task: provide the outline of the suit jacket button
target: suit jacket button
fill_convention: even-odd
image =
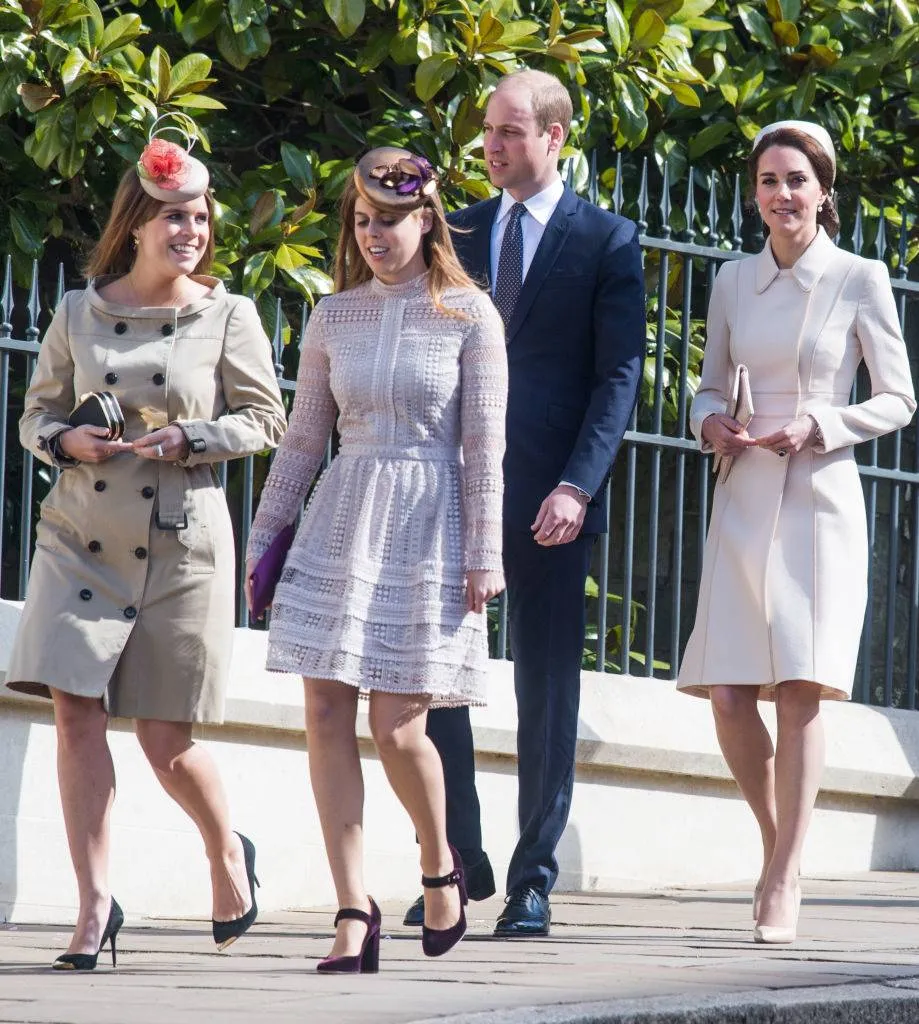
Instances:
[[[141,560],[146,559],[147,555],[147,549],[141,546],[135,548],[134,553],[137,558]]]
[[[165,382],[165,378],[164,374],[160,373],[155,373],[152,378],[153,385],[162,386]]]
[[[94,485],[95,491],[99,492],[103,492],[106,488],[106,482],[103,480],[97,480]]]
[[[112,385],[116,384],[119,379],[117,373],[111,371],[106,374],[104,379],[106,384]]]
[[[115,325],[114,329],[116,334],[123,335],[127,330],[127,323],[119,321]]]
[[[129,606],[125,608],[123,613],[125,618],[130,620],[135,618],[137,614],[137,609],[133,606]]]
[[[141,493],[144,499],[152,499],[155,494],[155,489],[151,486],[147,485],[142,488]]]
[[[161,331],[164,336],[168,336],[173,334],[174,328],[172,324],[167,323],[162,326]]]
[[[92,591],[85,588],[80,590],[79,596],[83,601],[87,601],[91,600],[92,596]]]
[[[91,540],[88,545],[88,550],[93,553],[98,553],[102,547],[101,543],[97,540]]]

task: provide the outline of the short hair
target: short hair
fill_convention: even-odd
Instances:
[[[808,159],[821,186],[828,195],[817,215],[817,224],[823,226],[828,235],[832,238],[839,232],[840,222],[835,205],[834,192],[835,166],[832,159],[820,143],[807,133],[795,128],[780,128],[764,136],[748,157],[748,173],[750,185],[755,194],[758,181],[759,162],[763,154],[772,146],[785,146],[797,149]]]
[[[135,255],[133,240],[134,230],[154,218],[164,206],[170,205],[152,197],[143,190],[136,168],[132,166],[123,175],[115,195],[109,217],[101,236],[89,256],[84,268],[84,274],[88,278],[110,275],[120,276],[129,272],[133,266]],[[204,194],[209,218],[209,235],[202,258],[191,273],[195,274],[208,274],[215,256],[214,222],[214,201],[209,191]]]
[[[567,138],[573,115],[573,107],[571,98],[567,90],[560,80],[553,75],[539,70],[527,69],[504,76],[500,79],[495,91],[515,85],[521,85],[529,91],[535,121],[540,134],[545,134],[553,123],[561,124],[563,131],[563,142]]]

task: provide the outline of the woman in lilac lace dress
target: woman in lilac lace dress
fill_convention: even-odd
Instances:
[[[341,448],[312,494],[276,591],[269,635],[268,669],[303,675],[311,779],[340,908],[334,946],[320,971],[373,971],[377,966],[379,911],[365,892],[362,867],[363,786],[355,726],[358,693],[369,694],[369,723],[388,779],[416,828],[426,891],[423,945],[429,956],[447,951],[465,931],[462,865],[446,838],[443,775],[439,756],[424,732],[429,707],[483,704],[487,671],[485,603],[503,589],[501,546],[502,463],[507,372],[501,321],[489,298],[475,287],[456,260],[431,166],[406,151],[388,148],[371,151],[360,161],[343,197],[335,294],[318,302],[308,323],[291,421],[262,494],[247,553],[249,573],[280,530],[294,519],[318,470],[334,425]]]

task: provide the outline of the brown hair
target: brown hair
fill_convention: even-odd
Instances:
[[[817,224],[822,226],[831,239],[839,232],[840,223],[835,204],[833,188],[835,176],[835,169],[833,161],[821,145],[812,137],[806,133],[794,128],[780,128],[764,136],[748,158],[748,175],[751,188],[755,194],[757,183],[759,161],[765,151],[772,146],[789,146],[797,149],[805,155],[813,168],[818,181],[827,194],[817,215]],[[764,224],[764,230],[768,235],[768,229]]]
[[[416,210],[429,209],[432,215],[432,227],[422,238],[424,261],[429,270],[428,283],[430,294],[435,307],[441,312],[461,318],[466,315],[441,304],[443,293],[449,288],[466,288],[479,290],[461,265],[455,251],[439,194],[435,191],[422,202]],[[336,251],[334,275],[334,291],[339,292],[351,289],[370,280],[374,275],[361,253],[355,234],[355,204],[360,195],[352,177],[348,180],[340,201],[340,215],[341,225]],[[406,215],[404,209],[390,208],[373,203],[374,208],[400,216]]]
[[[148,195],[142,188],[136,169],[131,166],[122,177],[113,201],[109,217],[101,236],[89,255],[84,268],[84,273],[87,278],[109,275],[122,275],[131,271],[135,258],[133,231],[153,219],[166,204]],[[214,229],[213,225],[214,203],[209,191],[204,196],[207,206],[210,224],[209,237],[203,254],[193,273],[208,273],[213,262],[215,251]]]
[[[561,124],[563,131],[562,143],[567,138],[573,115],[572,100],[566,88],[558,78],[548,73],[532,69],[527,69],[507,75],[499,80],[496,91],[517,84],[526,88],[530,94],[533,112],[537,128],[540,134],[545,134],[553,123]]]

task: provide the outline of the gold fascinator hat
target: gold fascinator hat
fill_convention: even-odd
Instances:
[[[197,130],[192,120],[180,114],[166,114],[157,118],[150,130],[148,141],[136,165],[141,186],[148,195],[160,201],[181,203],[197,199],[207,191],[209,184],[209,173],[204,164],[189,154],[197,139]],[[170,131],[175,132],[184,138],[185,147],[162,138],[161,134]],[[166,118],[177,120],[177,124],[159,124]]]
[[[428,197],[434,194],[438,187],[438,177],[432,165],[427,159],[400,148],[390,147],[379,147],[368,152],[359,161],[354,172],[354,181],[359,194],[369,203],[376,207],[400,211],[408,211],[422,206]]]

